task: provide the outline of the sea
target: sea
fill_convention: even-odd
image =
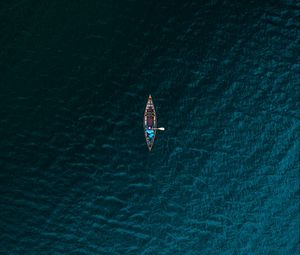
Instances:
[[[9,0],[0,2],[0,242],[0,254],[7,255],[283,255],[300,255],[300,66],[299,62],[300,28],[300,2],[295,0],[268,1],[198,0],[173,1],[135,0]],[[143,131],[143,115],[149,93],[153,98],[159,127],[165,127],[165,131],[158,131],[152,151],[148,152]]]

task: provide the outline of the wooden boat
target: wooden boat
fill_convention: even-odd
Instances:
[[[144,122],[143,120],[144,132],[146,141],[149,151],[152,149],[156,135],[157,127],[157,121],[156,114],[154,106],[151,95],[149,95],[145,110],[144,115]],[[146,131],[146,130],[150,128],[151,129],[153,129],[154,133],[153,139],[152,137],[151,139]]]

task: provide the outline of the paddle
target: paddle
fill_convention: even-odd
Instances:
[[[151,128],[154,130],[159,130],[164,131],[166,129],[163,127],[159,127],[161,128]]]

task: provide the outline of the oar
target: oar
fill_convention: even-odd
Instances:
[[[154,130],[159,130],[164,131],[166,129],[164,127],[160,127],[158,128],[151,128]]]

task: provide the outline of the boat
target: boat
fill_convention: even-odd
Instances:
[[[149,95],[145,109],[144,116],[143,126],[144,128],[144,133],[148,149],[149,149],[150,152],[153,146],[156,135],[157,127],[157,119],[155,109],[151,95]],[[154,133],[154,135],[151,139],[149,136],[147,132],[147,129],[153,129]]]

